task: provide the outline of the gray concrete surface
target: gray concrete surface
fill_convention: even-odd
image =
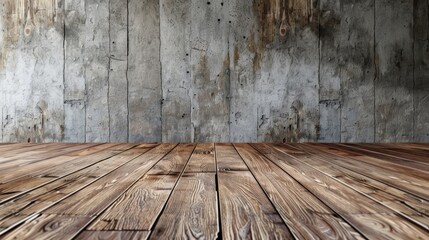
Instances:
[[[348,0],[138,0],[3,0],[0,6],[0,142],[151,142],[168,141],[301,142],[308,141],[331,142],[392,142],[429,141],[429,0]]]

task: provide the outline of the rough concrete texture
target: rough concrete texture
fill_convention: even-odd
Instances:
[[[0,103],[1,114],[0,142],[92,142],[215,141],[254,142],[258,141],[289,142],[317,141],[328,142],[366,142],[429,141],[429,0],[399,1],[383,0],[214,0],[3,0],[0,6]]]

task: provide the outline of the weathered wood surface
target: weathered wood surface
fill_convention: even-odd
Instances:
[[[428,0],[403,1],[373,0],[348,1],[344,0],[252,0],[208,1],[186,0],[119,0],[110,2],[98,0],[72,0],[54,1],[4,0],[0,7],[0,92],[0,142],[154,142],[208,142],[212,141],[255,142],[301,142],[305,141],[348,142],[429,141],[429,113],[428,109],[429,81]]]
[[[224,158],[233,159],[230,166],[226,161],[221,168],[218,168],[218,177],[220,208],[220,213],[222,228],[222,239],[269,239],[274,237],[279,238],[291,238],[291,233],[267,197],[264,192],[247,167],[238,171],[225,169],[235,169],[237,163],[241,163],[245,166],[243,161],[235,150],[232,145],[216,146],[216,155],[217,161]]]
[[[55,144],[50,151],[57,152],[59,148],[71,148],[82,145],[83,150],[63,154],[65,162],[51,160],[61,156],[45,160],[54,165],[0,185],[0,238],[9,239],[35,238],[40,239],[76,238],[81,239],[157,239],[167,237],[198,239],[233,238],[310,239],[426,239],[429,235],[429,211],[427,181],[428,170],[415,168],[411,171],[409,162],[424,163],[409,158],[416,150],[420,155],[429,149],[428,144],[387,144],[375,145],[361,144],[356,146],[328,144],[204,144],[107,144],[97,145]],[[26,147],[32,152],[35,146],[26,144],[0,145],[3,150],[8,150],[23,154]],[[398,153],[395,157],[387,154],[387,147]],[[42,156],[48,152],[40,152],[34,156]],[[3,172],[13,172],[18,166]],[[0,157],[9,151],[0,152]]]

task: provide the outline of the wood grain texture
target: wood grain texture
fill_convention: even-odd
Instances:
[[[372,158],[370,162],[364,155],[355,155],[346,153],[328,146],[312,145],[314,148],[331,153],[334,153],[327,156],[339,165],[344,166],[357,171],[365,175],[383,182],[390,185],[398,188],[427,200],[429,200],[429,193],[427,185],[427,181],[428,175],[421,171],[416,171],[404,170],[404,168],[396,168],[396,165],[386,162],[382,164],[373,164]],[[316,150],[315,154],[324,154],[324,153]],[[308,151],[315,152],[308,148]],[[358,162],[355,160],[361,160]]]
[[[88,185],[98,180],[112,171],[135,158],[148,151],[150,149],[131,149],[86,168],[47,184],[47,185],[37,188],[21,196],[17,197],[10,201],[3,204],[0,213],[0,220],[3,221],[2,227],[11,227],[11,225],[7,225],[5,221],[9,220],[17,215],[25,217],[42,211],[69,196],[82,189]],[[8,221],[12,223],[14,221]]]
[[[162,144],[158,147],[152,149],[115,170],[105,176],[82,190],[45,211],[44,212],[52,214],[59,214],[82,215],[94,216],[107,207],[113,202],[138,180],[163,157],[174,148],[177,144]]]
[[[69,239],[76,235],[81,229],[84,224],[90,220],[90,217],[80,216],[73,216],[49,215],[43,214],[45,215],[41,215],[35,219],[27,222],[5,236],[4,239]]]
[[[335,144],[276,144],[262,143],[240,144],[222,143],[174,144],[145,143],[141,144],[60,144],[44,145],[38,150],[37,145],[21,144],[0,145],[0,151],[12,152],[29,159],[33,153],[35,160],[48,154],[65,153],[62,155],[21,166],[31,172],[20,172],[19,164],[11,165],[4,169],[0,166],[0,172],[11,174],[16,171],[20,177],[0,184],[0,239],[168,239],[172,238],[187,239],[362,239],[429,239],[429,206],[426,171],[410,164],[424,164],[429,145],[420,143],[339,145]],[[51,163],[39,168],[33,173],[27,166],[45,163]],[[65,149],[81,146],[83,150],[71,151]],[[4,162],[10,164],[21,159]],[[6,158],[15,158],[13,154]]]
[[[93,230],[150,230],[162,210],[176,183],[179,178],[179,173],[183,171],[194,149],[194,145],[188,144],[182,144],[177,147],[169,154],[159,161],[147,174],[125,193],[91,225],[88,229]],[[130,214],[124,215],[123,212],[127,212]],[[171,163],[175,160],[175,164]]]
[[[218,173],[220,206],[220,211],[222,222],[222,239],[291,239],[292,235],[286,225],[269,200],[253,176],[249,171],[227,171]]]
[[[277,166],[261,155],[253,148],[247,144],[234,144],[237,150],[271,201],[294,236],[304,239],[331,238],[362,239],[362,235],[358,232],[348,223],[342,219],[326,205],[305,188],[296,180],[287,174]]]
[[[159,219],[155,225],[149,239],[163,239],[167,238],[184,239],[216,239],[219,231],[218,221],[217,196],[215,182],[215,173],[185,173],[180,179],[177,186],[174,191]]]
[[[216,172],[216,166],[215,157],[214,144],[210,143],[206,143],[208,144],[197,144],[196,147],[193,152],[185,171],[188,173],[193,172]]]
[[[216,143],[215,148],[216,155],[217,171],[248,171],[248,168],[235,149],[232,144],[228,143]]]
[[[284,158],[282,154],[275,150],[274,151],[262,143],[257,147],[263,154],[295,179],[313,194],[319,198],[346,221],[354,227],[367,238],[390,239],[394,236],[398,239],[405,237],[421,239],[429,237],[429,232],[424,230],[405,219],[397,215],[391,210],[342,184],[303,163],[291,158]],[[362,215],[371,215],[374,223],[384,223],[382,229],[376,224],[362,224],[360,217]]]
[[[291,233],[266,195],[235,149],[231,144],[216,144],[216,159],[218,163],[217,182],[218,180],[220,210],[222,229],[222,239],[247,239],[292,238]],[[218,165],[221,160],[221,166]]]
[[[78,235],[75,239],[86,240],[120,240],[124,239],[131,240],[141,240],[146,239],[149,234],[149,232],[145,231],[84,231]]]
[[[357,171],[353,171],[335,164],[331,164],[329,158],[309,153],[297,147],[276,144],[271,146],[287,154],[288,155],[282,155],[282,158],[287,158],[292,157],[325,174],[333,178],[351,188],[378,202],[387,207],[400,214],[406,218],[427,229],[429,229],[427,214],[429,210],[429,202],[423,199],[416,197],[398,189],[363,175]]]

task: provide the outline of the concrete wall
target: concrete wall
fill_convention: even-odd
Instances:
[[[247,141],[299,142],[306,141],[337,142],[386,142],[429,141],[429,0],[142,0],[3,0],[0,6],[0,142],[89,142],[128,141],[132,142],[153,141]]]

